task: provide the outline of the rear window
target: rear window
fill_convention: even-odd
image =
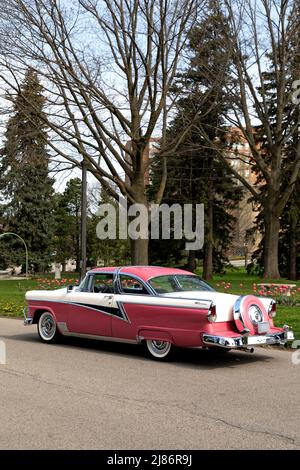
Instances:
[[[195,275],[165,275],[155,277],[149,280],[149,282],[154,289],[158,294],[170,293],[174,292],[195,291],[214,291],[214,289],[208,284],[199,277]]]

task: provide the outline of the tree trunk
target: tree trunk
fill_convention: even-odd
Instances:
[[[278,263],[278,255],[279,233],[280,225],[279,216],[273,211],[268,209],[268,207],[265,207],[264,220],[265,225],[264,246],[264,272],[263,277],[266,279],[276,279],[280,278]]]
[[[204,249],[204,253],[203,272],[203,279],[207,280],[211,280],[213,276],[213,245],[211,241],[212,240],[208,241],[207,242]]]
[[[244,265],[245,269],[247,269],[248,263],[248,250],[247,246],[245,246],[244,255]]]
[[[133,265],[149,265],[149,239],[130,239],[131,253],[131,259]],[[145,187],[144,174],[145,173],[141,172],[136,179],[132,184],[132,188],[134,193],[135,199],[135,203],[144,205],[148,209],[148,202],[147,197],[145,193]],[[128,222],[132,220],[130,216]]]
[[[138,239],[136,240],[130,240],[131,246],[131,256],[132,264],[136,266],[139,265],[148,265],[149,261],[148,256],[148,252],[149,240],[147,239]]]
[[[195,250],[189,250],[188,258],[187,269],[189,271],[194,272],[196,268],[196,255]]]
[[[289,255],[289,269],[288,278],[291,280],[297,280],[297,240],[295,235],[296,233],[296,226],[297,224],[292,223],[290,233]]]
[[[213,207],[212,200],[210,200],[208,210],[206,224],[206,235],[204,249],[203,273],[203,278],[206,280],[211,280],[213,275]]]
[[[75,272],[78,273],[80,272],[80,255],[77,249],[76,251],[76,261]]]

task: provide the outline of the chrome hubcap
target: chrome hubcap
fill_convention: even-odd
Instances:
[[[260,309],[257,305],[251,305],[249,308],[248,312],[251,322],[255,325],[259,324],[258,323],[263,321],[263,317],[262,313]]]
[[[169,352],[171,348],[171,343],[165,341],[159,340],[150,340],[152,341],[147,341],[147,344],[150,351],[155,357],[162,357],[166,356]]]
[[[51,315],[47,314],[47,315],[42,316],[40,323],[40,331],[42,336],[46,339],[52,339],[54,335],[56,330],[56,326],[54,321]]]

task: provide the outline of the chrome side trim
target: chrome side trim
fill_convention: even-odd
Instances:
[[[80,307],[95,311],[104,315],[107,315],[112,317],[115,318],[126,321],[127,322],[129,321],[127,317],[128,316],[124,317],[123,311],[121,311],[122,317],[113,313],[107,312],[104,310],[102,310],[102,309],[107,307],[106,305],[99,305],[96,309],[96,304],[93,308],[92,304],[90,305],[85,304],[78,302],[61,302],[63,303]],[[108,307],[114,310],[118,311],[118,309],[113,307]]]
[[[112,342],[124,343],[131,344],[138,344],[138,340],[133,340],[120,338],[116,338],[108,336],[93,335],[89,334],[76,333],[68,331],[63,333],[65,335],[63,336],[71,337],[75,337],[89,339],[102,340]]]
[[[89,305],[78,302],[73,301],[55,300],[50,300],[46,299],[42,300],[36,299],[30,299],[30,301],[37,302],[55,303],[57,304],[58,303],[68,305],[72,305],[95,311],[104,315],[106,315],[123,320],[127,322],[130,322],[126,314],[124,317],[124,312],[121,310],[122,317],[114,314],[114,313],[107,312],[103,310],[101,310],[101,308],[105,308],[107,307],[113,309],[118,310],[118,308],[111,307],[104,305],[97,305],[97,309],[96,306]]]
[[[67,322],[57,322],[57,325],[61,333],[61,334],[65,335],[69,332],[68,327],[66,323]]]
[[[116,303],[121,313],[123,318],[121,318],[119,319],[127,322],[131,324],[131,322],[124,307],[122,302],[118,301]]]
[[[153,303],[149,304],[147,303],[137,302],[133,302],[129,300],[124,300],[122,303],[134,305],[148,306],[155,307],[170,307],[176,309],[180,308],[181,309],[188,309],[193,310],[203,308],[207,310],[210,308],[212,301],[206,301],[210,304],[205,306],[203,304],[199,305],[191,306],[181,306],[169,304]],[[195,301],[195,304],[197,304],[197,301]],[[178,299],[181,300],[183,299]]]
[[[183,297],[173,296],[162,294],[157,297],[159,297],[164,299],[168,299],[185,300],[190,300],[194,301],[194,304],[197,304],[201,306],[205,306],[214,302],[216,301],[209,299],[203,299],[187,297]]]

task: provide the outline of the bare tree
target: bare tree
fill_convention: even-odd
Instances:
[[[254,167],[261,185],[241,174],[231,163],[226,152],[220,155],[236,177],[240,180],[263,209],[264,221],[264,278],[279,278],[278,259],[278,246],[280,223],[280,218],[292,193],[300,168],[300,142],[295,148],[293,157],[289,158],[286,150],[290,140],[299,126],[299,116],[298,105],[292,103],[293,77],[299,79],[291,69],[295,61],[293,56],[299,47],[299,6],[297,1],[277,0],[224,0],[223,6],[228,22],[228,49],[230,53],[232,80],[227,90],[227,98],[231,103],[230,109],[226,116],[227,122],[241,130],[251,151],[251,157],[246,157],[243,150],[235,158],[240,158],[252,172]],[[218,150],[217,145],[210,141],[203,129],[198,129],[209,145]],[[286,184],[285,173],[291,176]],[[300,73],[299,66],[296,73]]]
[[[188,32],[196,20],[205,0],[78,0],[71,2],[52,0],[3,0],[2,2],[0,76],[11,94],[18,91],[21,78],[28,66],[39,72],[48,98],[47,124],[52,131],[52,138],[49,143],[53,156],[57,155],[74,165],[79,165],[81,158],[85,160],[88,170],[95,176],[110,195],[119,198],[115,186],[132,203],[148,204],[145,176],[149,169],[149,162],[144,157],[151,138],[156,131],[164,138],[168,116],[172,109],[172,102],[168,97],[169,91],[178,70],[183,64],[182,52],[186,42]],[[134,264],[148,264],[148,240],[139,239],[134,241],[133,260]],[[156,203],[161,201],[167,176],[167,165],[164,159],[161,183],[156,196]],[[184,128],[172,146],[177,146],[185,133]],[[162,150],[167,155],[170,149],[165,148],[162,140]]]
[[[291,71],[289,67],[293,61],[291,45],[293,36],[299,37],[294,15],[291,10],[292,3],[285,0],[262,0],[255,3],[248,0],[239,3],[241,12],[237,15],[232,1],[226,1],[228,8],[230,22],[236,41],[233,45],[233,53],[239,100],[234,110],[235,115],[232,121],[241,129],[249,144],[254,161],[262,179],[266,184],[266,190],[262,191],[248,184],[248,188],[263,208],[264,220],[264,278],[279,278],[278,261],[278,241],[280,225],[280,217],[291,195],[299,173],[300,165],[300,144],[297,148],[295,157],[292,161],[288,160],[285,149],[294,129],[289,124],[295,111],[291,105]],[[274,103],[275,115],[272,111],[268,86],[264,73],[269,61],[273,64],[271,69],[274,82]],[[265,141],[263,153],[256,138],[255,120],[259,126],[261,135]],[[284,184],[284,172],[291,175],[288,184]]]

